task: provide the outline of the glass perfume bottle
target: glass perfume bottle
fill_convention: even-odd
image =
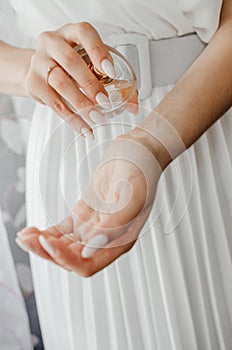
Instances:
[[[116,75],[115,80],[106,75],[95,67],[91,61],[85,49],[81,46],[77,46],[74,48],[86,63],[92,72],[99,80],[104,86],[104,87],[108,93],[108,96],[112,106],[108,109],[102,108],[100,105],[99,107],[104,115],[109,118],[121,113],[125,109],[127,104],[131,99],[134,95],[136,90],[136,76],[134,71],[130,64],[123,55],[113,48],[106,45],[112,57],[114,63],[114,67]]]

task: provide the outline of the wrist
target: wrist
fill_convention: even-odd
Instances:
[[[148,149],[150,153],[154,156],[160,165],[161,169],[164,170],[172,160],[169,154],[161,142],[158,141],[154,136],[150,134],[150,132],[145,129],[138,127],[136,127],[130,131],[126,134],[123,135],[123,137],[132,140],[141,144],[146,148]]]
[[[181,153],[186,149],[182,139],[172,124],[163,117],[155,110],[150,113],[150,114],[141,124],[127,133],[125,137],[132,139],[135,141],[140,143],[150,151],[157,160],[163,170]]]
[[[25,87],[25,81],[26,75],[30,65],[31,58],[34,52],[35,51],[27,49],[19,48],[15,47],[1,41],[0,42],[0,58],[1,56],[0,63],[0,93],[18,96],[28,96]]]
[[[29,94],[26,88],[26,78],[30,67],[31,59],[35,51],[30,49],[22,49],[20,53],[21,60],[20,61],[20,66],[18,72],[18,88],[21,92],[20,95],[28,97],[29,95]]]

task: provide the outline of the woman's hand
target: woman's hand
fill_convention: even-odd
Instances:
[[[110,104],[107,92],[94,74],[90,70],[87,65],[81,57],[73,48],[77,45],[84,47],[96,68],[111,77],[115,75],[112,58],[96,30],[89,23],[83,22],[75,24],[68,24],[55,31],[44,32],[39,36],[37,48],[32,56],[30,66],[25,81],[25,88],[28,94],[36,100],[47,105],[57,114],[71,125],[73,129],[87,137],[93,138],[93,132],[88,123],[100,123],[104,120],[102,112],[98,109],[96,105],[100,105],[106,109]],[[79,114],[76,114],[64,103],[63,98],[67,100],[70,104]],[[131,110],[136,112],[137,94],[131,102],[136,106]]]
[[[147,146],[140,138],[139,142],[126,134],[116,139],[109,145],[101,162],[95,171],[83,196],[74,209],[72,215],[66,218],[58,225],[41,232],[35,228],[24,229],[18,237],[27,248],[40,256],[53,262],[69,270],[74,271],[83,276],[90,276],[108,265],[132,247],[149,215],[152,206],[161,169],[156,159]]]
[[[112,143],[111,154],[113,158],[112,163],[114,171],[108,178],[105,185],[96,178],[96,185],[97,193],[103,190],[103,196],[113,196],[113,191],[108,190],[115,187],[115,175],[120,174],[118,181],[122,179],[121,174],[131,185],[131,198],[135,199],[136,194],[142,198],[141,204],[132,203],[113,213],[99,213],[86,202],[82,199],[77,205],[79,224],[75,225],[71,216],[58,225],[42,232],[34,228],[24,230],[20,235],[22,241],[27,247],[41,256],[69,269],[86,276],[93,274],[109,264],[118,257],[132,247],[149,214],[160,172],[158,165],[154,166],[152,161],[149,165],[148,149],[154,150],[154,138],[158,139],[165,147],[160,146],[157,155],[153,153],[163,169],[171,162],[171,158],[175,157],[191,145],[231,106],[232,88],[232,44],[230,39],[232,32],[232,4],[230,0],[224,0],[221,15],[220,24],[216,33],[208,46],[172,90],[155,109],[156,113],[151,114],[142,124],[143,131],[147,130],[153,136],[146,139],[144,148],[139,147],[144,145],[143,140],[138,133],[136,145],[131,139],[123,139],[129,147],[118,147],[119,138]],[[86,259],[81,256],[84,251],[83,245],[70,241],[76,237],[81,240],[85,235],[88,241],[93,233],[85,229],[82,237],[81,226],[91,225],[91,218],[94,225],[95,234],[103,233],[109,241],[105,248],[98,251],[90,258]],[[143,191],[145,180],[138,170],[132,169],[131,162],[136,159],[136,164],[140,164],[142,154],[146,155],[143,159],[145,163],[141,169],[148,169],[148,179],[153,178],[153,185],[148,181],[149,186]],[[119,151],[127,154],[127,161],[122,168],[122,163],[116,159]],[[122,195],[122,203],[126,203],[127,195],[125,199],[119,185],[115,195]],[[75,228],[74,237],[69,235]],[[43,246],[45,251],[39,243],[39,235]],[[90,182],[90,189],[94,188]],[[107,228],[102,224],[106,222]],[[141,152],[136,152],[138,147]],[[88,201],[88,190],[86,197]],[[124,232],[121,227],[126,228]],[[166,150],[170,150],[170,155]]]

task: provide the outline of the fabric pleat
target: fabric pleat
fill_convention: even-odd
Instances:
[[[133,249],[105,269],[88,280],[68,272],[35,256],[31,256],[35,288],[41,324],[46,350],[60,349],[81,350],[186,350],[230,350],[232,342],[232,282],[231,255],[232,251],[231,226],[232,209],[231,198],[232,164],[231,160],[232,150],[232,116],[230,111],[216,123],[188,150],[174,161],[165,171],[159,184],[153,208],[154,216],[148,219],[149,231],[141,235]],[[85,141],[77,137],[73,131],[43,106],[38,106],[33,121],[28,158],[28,213],[29,223],[43,227],[57,222],[68,213],[79,197],[89,177],[101,158],[107,143],[118,135],[128,130],[128,124],[138,125],[145,117],[144,112],[135,117],[125,113],[103,126],[96,128],[96,141]],[[143,102],[148,111],[161,100],[172,87],[156,88],[149,100]],[[190,199],[187,197],[191,185]],[[183,203],[188,206],[185,212]],[[191,173],[191,182],[187,175]],[[44,119],[41,125],[41,114]]]

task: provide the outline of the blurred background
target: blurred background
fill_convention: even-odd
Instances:
[[[43,350],[43,347],[39,325],[34,294],[28,254],[24,252],[16,245],[15,240],[16,232],[26,226],[25,197],[25,166],[27,143],[33,105],[28,101],[12,99],[8,96],[0,95],[0,207],[0,304],[0,349],[13,350],[25,350],[30,349]],[[22,115],[22,110],[28,112]],[[32,344],[29,348],[28,342]]]
[[[33,283],[30,268],[28,254],[24,252],[16,245],[15,240],[16,232],[26,226],[25,197],[25,166],[27,145],[31,119],[34,107],[34,102],[29,99],[0,95],[0,350],[44,350],[41,336],[33,288]],[[15,19],[14,13],[6,0],[0,0],[0,39],[16,46],[26,47],[30,47],[31,43],[27,40],[27,36],[19,31]]]

